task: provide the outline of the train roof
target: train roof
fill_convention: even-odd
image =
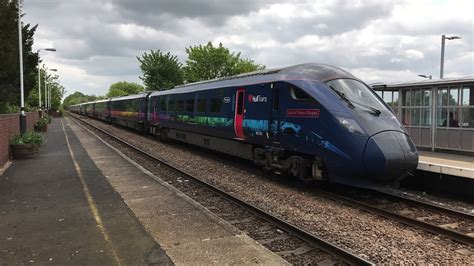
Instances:
[[[110,101],[111,98],[106,98],[108,99],[104,99],[93,101],[95,103],[99,103],[106,102]]]
[[[227,87],[243,86],[252,84],[288,80],[308,80],[324,82],[334,79],[343,78],[358,79],[348,72],[340,68],[323,64],[309,63],[286,67],[245,73],[233,76],[216,79],[181,85],[169,90],[153,92],[150,96],[179,93],[185,93],[204,90]]]
[[[419,81],[398,82],[390,83],[381,83],[373,84],[370,86],[374,89],[391,89],[395,88],[418,87],[428,86],[449,85],[456,85],[468,83],[474,83],[474,76],[464,76],[466,77],[449,78],[439,79],[429,80],[431,79],[426,79]]]
[[[139,98],[145,97],[151,92],[145,92],[143,93],[137,94],[125,96],[119,97],[111,98],[108,100],[114,101],[127,100]]]

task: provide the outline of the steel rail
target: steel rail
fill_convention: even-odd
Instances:
[[[423,207],[430,210],[439,212],[459,218],[467,220],[474,221],[474,214],[470,214],[465,212],[458,211],[427,202],[405,197],[400,195],[392,194],[392,193],[380,190],[371,190],[372,193],[376,193],[382,196],[388,197],[394,200],[398,200],[403,202],[409,205],[412,205],[418,207]]]
[[[320,238],[297,226],[291,224],[255,206],[250,204],[239,198],[226,192],[223,190],[211,184],[192,175],[149,153],[106,131],[72,115],[72,117],[80,121],[110,137],[128,147],[147,157],[152,160],[156,161],[177,172],[208,188],[214,192],[222,196],[237,205],[249,211],[289,233],[310,244],[314,245],[318,248],[332,255],[341,259],[345,262],[352,265],[374,265],[373,263],[362,258],[348,251]]]
[[[419,220],[390,211],[365,203],[361,201],[357,200],[335,193],[324,190],[319,190],[319,192],[334,200],[338,201],[337,200],[360,209],[385,218],[397,221],[401,223],[427,231],[434,234],[447,236],[453,240],[470,246],[474,246],[474,237],[468,235],[460,232]]]

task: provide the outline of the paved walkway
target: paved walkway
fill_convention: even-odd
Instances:
[[[54,119],[47,133],[47,141],[36,158],[15,161],[0,179],[0,265],[47,264],[72,265],[165,265],[256,264],[279,265],[288,264],[284,260],[183,194],[130,160],[69,119]]]
[[[15,161],[11,167],[0,178],[0,265],[13,265],[33,263],[42,264],[51,263],[55,264],[94,265],[135,265],[155,263],[161,265],[171,264],[170,260],[155,241],[144,229],[118,194],[110,185],[69,128],[64,129],[60,119],[54,119],[47,133],[47,141],[36,158]],[[66,141],[65,130],[69,133]]]
[[[236,264],[241,265],[254,264],[277,265],[289,265],[283,259],[225,221],[210,212],[202,206],[184,194],[144,169],[113,148],[108,146],[82,127],[78,125],[71,119],[67,119],[67,127],[71,128],[91,157],[109,181],[153,238],[157,241],[172,261],[178,265],[223,265]]]

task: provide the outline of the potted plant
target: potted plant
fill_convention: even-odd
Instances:
[[[48,121],[46,117],[40,117],[36,122],[34,125],[34,130],[38,132],[46,132],[47,130]]]
[[[25,132],[27,133],[14,135],[11,139],[10,144],[11,149],[14,160],[15,159],[27,158],[35,156],[39,149],[40,145],[44,143],[44,139],[43,135],[37,132]]]
[[[48,124],[50,124],[52,120],[50,115],[45,115],[44,117],[46,120]]]

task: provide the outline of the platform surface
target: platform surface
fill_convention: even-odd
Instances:
[[[419,160],[418,169],[421,170],[438,173],[474,179],[474,156],[452,154],[440,152],[419,151]]]
[[[113,148],[103,142],[72,120],[68,118],[65,122],[66,126],[72,130],[94,162],[117,192],[150,234],[159,244],[173,262],[178,265],[245,264],[258,264],[279,265],[288,264],[283,259],[267,249],[225,221],[211,213],[205,208],[157,177],[147,171]]]
[[[52,264],[57,265],[141,265],[153,263],[171,264],[170,260],[156,242],[144,229],[118,194],[109,184],[101,172],[86,153],[76,138],[70,134],[69,143],[75,157],[75,163],[72,159],[61,123],[60,119],[54,119],[46,134],[48,140],[41,148],[38,156],[34,158],[14,161],[12,165],[0,178],[0,265],[24,265],[34,263],[40,265]]]
[[[283,265],[287,262],[166,183],[157,181],[154,176],[115,151],[70,119],[54,119],[47,132],[47,141],[36,158],[15,161],[0,179],[0,261],[0,265],[48,264],[71,265],[170,265],[251,264]]]

